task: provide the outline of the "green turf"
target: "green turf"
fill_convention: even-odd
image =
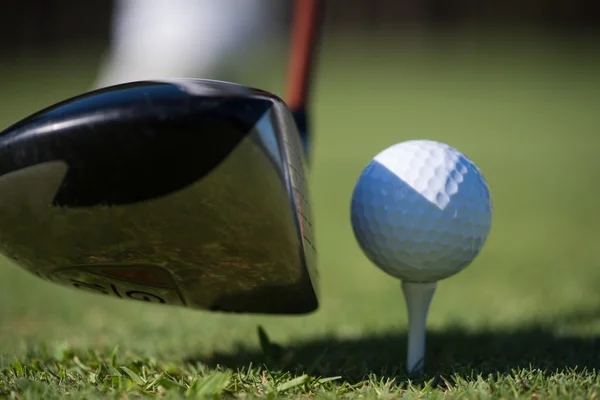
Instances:
[[[316,394],[327,398],[424,397],[437,398],[533,397],[594,398],[600,393],[600,291],[600,237],[598,212],[600,169],[600,55],[593,42],[575,38],[551,43],[512,36],[502,41],[449,39],[399,42],[368,37],[326,41],[314,93],[315,150],[310,175],[323,303],[317,313],[303,317],[260,317],[220,315],[116,300],[63,288],[41,281],[5,261],[0,270],[0,395],[8,397],[109,397],[159,395],[169,397],[236,396],[303,397]],[[355,242],[349,221],[349,204],[353,186],[363,167],[377,152],[394,143],[418,137],[444,141],[464,151],[480,166],[490,185],[494,208],[492,233],[482,253],[468,269],[440,284],[430,311],[425,375],[409,380],[402,371],[406,341],[406,315],[399,283],[370,265]],[[0,66],[0,126],[5,126],[53,102],[87,89],[93,80],[94,58],[84,54],[11,62],[5,59]],[[284,66],[281,54],[271,69],[246,71],[238,81],[282,94]]]

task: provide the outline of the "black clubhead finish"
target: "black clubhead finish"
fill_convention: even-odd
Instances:
[[[130,204],[162,196],[183,188],[207,175],[225,159],[247,135],[258,121],[273,106],[270,99],[236,96],[217,98],[210,98],[188,95],[172,84],[140,82],[102,90],[73,99],[38,113],[14,125],[2,133],[2,146],[0,150],[0,175],[5,174],[31,166],[51,161],[62,160],[69,166],[68,171],[53,201],[54,205],[67,207],[112,206]]]
[[[304,153],[292,115],[279,97],[259,90],[225,82],[185,79],[179,80],[137,82],[105,88],[64,101],[35,114],[0,132],[0,251],[23,267],[45,279],[107,295],[225,312],[292,314],[312,312],[318,307],[311,215],[304,173]]]

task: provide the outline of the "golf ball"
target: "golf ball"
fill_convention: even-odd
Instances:
[[[456,274],[471,263],[481,250],[490,232],[492,204],[487,183],[476,165],[462,153],[449,145],[429,140],[414,140],[396,144],[382,151],[374,157],[361,174],[354,189],[351,204],[351,221],[356,239],[367,257],[383,271],[404,281],[419,282],[434,282]]]

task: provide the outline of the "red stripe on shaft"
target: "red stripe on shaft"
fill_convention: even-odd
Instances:
[[[293,110],[301,109],[305,107],[307,100],[312,68],[312,60],[317,41],[319,18],[319,0],[296,0],[294,10],[291,37],[291,47],[288,68],[286,101],[289,107]]]

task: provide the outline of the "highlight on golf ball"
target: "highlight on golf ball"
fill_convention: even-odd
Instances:
[[[475,164],[461,152],[446,144],[429,140],[412,140],[396,144],[382,151],[374,157],[361,174],[356,184],[351,201],[351,221],[356,239],[367,257],[382,270],[395,277],[408,282],[434,282],[456,274],[471,263],[481,250],[490,232],[492,205],[488,186],[482,174]]]

